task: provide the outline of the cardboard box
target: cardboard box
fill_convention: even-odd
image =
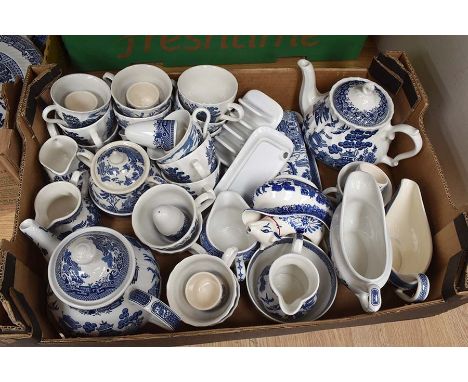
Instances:
[[[63,43],[73,66],[78,70],[85,71],[108,70],[118,70],[135,63],[160,63],[168,67],[197,65],[202,64],[229,64],[274,62],[277,58],[286,57],[305,56],[312,60],[349,60],[355,58],[359,55],[367,36],[280,36],[240,35],[242,36],[216,35],[203,36],[199,35],[187,36],[180,35],[172,36],[132,36],[116,35],[114,36],[62,36]]]
[[[467,212],[456,208],[452,202],[445,178],[424,128],[423,120],[428,104],[427,97],[407,57],[400,52],[391,52],[384,56],[377,56],[370,68],[318,68],[316,72],[319,91],[327,91],[339,79],[351,76],[371,77],[391,91],[396,107],[393,123],[406,122],[420,129],[424,143],[422,151],[415,157],[401,162],[396,168],[383,167],[396,187],[404,176],[415,180],[420,185],[433,236],[434,254],[428,273],[431,283],[431,293],[424,303],[408,305],[399,299],[389,285],[382,289],[383,308],[375,314],[364,314],[356,297],[340,283],[336,300],[329,312],[318,321],[277,324],[265,319],[250,302],[245,286],[241,286],[241,300],[233,316],[219,326],[205,329],[183,326],[176,332],[170,334],[149,323],[139,334],[113,337],[87,338],[65,338],[58,333],[52,321],[48,318],[45,304],[46,265],[38,249],[17,228],[19,222],[33,215],[33,203],[36,192],[47,183],[37,159],[39,147],[48,137],[41,114],[50,84],[58,75],[58,69],[52,66],[32,67],[26,77],[17,122],[24,144],[21,172],[21,193],[18,205],[15,234],[12,240],[2,242],[0,259],[11,264],[8,268],[0,262],[0,301],[18,312],[16,317],[26,329],[24,338],[18,339],[7,333],[0,334],[0,340],[6,343],[16,342],[20,344],[65,345],[177,345],[266,336],[284,335],[326,329],[373,324],[432,316],[454,308],[468,301],[466,286],[466,265],[468,250]],[[295,64],[283,67],[266,65],[228,66],[239,81],[239,96],[254,87],[275,98],[285,109],[298,109],[298,97],[301,81],[301,73]],[[167,280],[171,268],[188,253],[162,256],[154,252],[161,267],[163,281]],[[103,223],[125,233],[132,233],[131,219],[104,216]],[[336,183],[337,170],[318,165],[325,188]],[[394,151],[407,151],[411,143],[399,134],[393,144]],[[177,78],[183,68],[168,71],[172,78]],[[162,299],[165,300],[164,281]],[[4,330],[0,321],[0,333]]]

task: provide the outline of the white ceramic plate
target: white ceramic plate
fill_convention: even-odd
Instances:
[[[250,204],[253,194],[256,188],[275,177],[290,157],[294,147],[293,142],[282,133],[268,127],[261,127],[254,131],[240,151],[214,190],[216,194],[222,191],[236,191]]]

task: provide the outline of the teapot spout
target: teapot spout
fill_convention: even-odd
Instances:
[[[39,225],[35,220],[31,219],[26,219],[20,224],[19,229],[27,236],[40,248],[41,248],[45,258],[48,262],[57,245],[61,242],[56,238],[47,230]]]
[[[299,104],[302,115],[304,116],[309,113],[316,99],[320,94],[316,87],[316,79],[314,70],[313,66],[311,62],[305,59],[301,59],[297,62],[300,69],[301,69],[303,78],[299,96]]]

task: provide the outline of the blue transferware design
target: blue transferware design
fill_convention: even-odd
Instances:
[[[34,35],[30,37],[31,42],[42,52],[44,52],[45,49],[48,36],[49,35]]]
[[[218,107],[212,106],[208,106],[196,104],[189,101],[179,92],[178,95],[178,99],[181,106],[191,114],[198,108],[202,107],[207,109],[210,113],[210,123],[215,123],[219,117],[220,117],[221,113]],[[200,113],[195,117],[199,120],[204,122],[206,118],[205,113]]]
[[[176,137],[175,131],[176,121],[172,120],[167,120],[161,119],[163,120],[157,120],[153,122],[154,130],[153,141],[153,145],[157,148],[167,151],[171,150],[175,145],[175,135]]]
[[[411,302],[420,302],[424,301],[428,297],[430,286],[428,276],[420,272],[412,283],[403,280],[398,274],[392,270],[389,279],[390,283],[394,286],[402,291],[406,294],[408,294],[408,298],[410,298],[409,294],[415,294],[417,290],[419,281],[421,284],[421,289],[418,296],[415,299],[413,295]]]
[[[166,176],[170,181],[178,183],[191,183],[192,181],[190,177],[191,176],[184,173],[181,169],[180,172],[178,167],[168,167],[164,169],[164,172]]]
[[[78,145],[83,146],[93,146],[94,144],[94,142],[92,140],[92,139],[83,138],[80,134],[73,131],[66,130],[62,130],[63,134],[73,139],[77,142]]]
[[[216,154],[214,140],[210,139],[207,146],[206,153],[207,161],[210,165],[210,173],[213,173],[216,169],[218,165],[218,159]]]
[[[334,210],[334,207],[328,198],[313,186],[296,179],[287,179],[283,178],[270,181],[257,188],[254,195],[253,202],[253,211],[257,211],[269,215],[295,215],[300,214],[309,215],[322,221],[329,227],[331,223],[332,214]],[[309,198],[310,202],[308,203],[304,201],[300,204],[286,204],[282,206],[270,207],[257,207],[262,195],[268,196],[270,192],[281,192],[288,191]]]
[[[381,305],[380,294],[380,290],[377,288],[371,288],[370,293],[370,301],[371,305],[380,307],[379,306]]]
[[[181,239],[189,230],[191,225],[191,221],[185,213],[183,213],[184,217],[184,220],[182,225],[178,231],[172,235],[167,235],[168,238],[172,241],[177,241]]]
[[[83,120],[81,120],[77,117],[73,115],[64,112],[60,112],[62,118],[68,128],[75,129],[83,128],[95,123],[101,118],[102,118],[107,111],[104,107],[103,109],[99,109],[89,114],[87,118]]]
[[[79,229],[89,227],[97,226],[100,222],[100,213],[93,202],[88,198],[83,198],[80,206],[76,212],[71,216],[65,219],[58,221],[54,225],[48,229],[55,234],[59,240],[63,240],[65,237]]]
[[[0,52],[0,83],[14,82],[16,77],[24,78],[21,69],[18,65],[15,60],[14,60],[9,56],[4,53]]]
[[[272,315],[284,321],[294,321],[299,319],[311,310],[317,301],[318,295],[316,294],[304,302],[299,311],[293,315],[288,315],[283,312],[280,307],[278,297],[271,288],[269,280],[270,265],[264,268],[261,273],[258,281],[257,288],[258,296],[263,305],[264,309],[268,311]]]
[[[188,136],[183,138],[183,143],[176,151],[166,158],[161,160],[157,162],[161,164],[166,164],[175,161],[184,157],[193,151],[202,143],[203,137],[202,133],[200,129],[197,124],[191,123],[188,129],[190,129]]]
[[[140,306],[133,303],[124,295],[102,308],[86,310],[74,308],[64,304],[56,297],[48,285],[46,294],[48,308],[52,315],[58,322],[67,335],[104,336],[123,334],[133,332],[144,325],[148,320],[148,314],[142,311]],[[146,291],[155,297],[159,298],[161,282],[159,268],[149,248],[141,243],[136,239],[127,235],[126,238],[133,246],[136,263],[136,274],[132,283],[132,288],[138,288],[142,291]]]
[[[124,188],[129,187],[140,180],[143,175],[145,166],[144,158],[140,152],[131,147],[125,146],[116,146],[109,149],[100,154],[97,163],[96,171],[100,181],[105,184],[108,183],[108,184],[124,186]],[[113,158],[116,157],[121,160],[117,164],[113,164]]]
[[[3,43],[9,46],[14,48],[20,52],[23,58],[24,58],[32,64],[37,65],[42,62],[42,56],[34,45],[26,38],[22,36],[16,35],[0,35],[0,43]]]
[[[375,86],[373,90],[379,98],[379,103],[373,108],[369,110],[364,110],[356,108],[350,99],[349,96],[350,89],[369,84],[369,82],[361,80],[351,80],[341,84],[333,93],[333,104],[336,110],[347,122],[364,127],[371,127],[376,126],[384,122],[388,116],[389,106],[385,94]]]
[[[4,101],[2,97],[0,95],[0,128],[2,128],[5,122],[6,108],[5,102]]]
[[[285,111],[283,115],[283,119],[277,127],[277,130],[285,134],[294,144],[294,149],[288,161],[278,175],[293,175],[302,177],[317,184],[313,181],[320,178],[317,172],[312,178],[311,168],[304,140],[301,131],[301,126],[296,113],[292,111]]]
[[[87,282],[90,276],[83,271],[79,264],[73,261],[71,252],[68,245],[59,252],[55,266],[55,275],[58,285],[62,291],[72,298],[82,301],[95,301],[100,300],[113,293],[123,283],[127,276],[129,269],[130,258],[131,254],[127,250],[124,244],[114,236],[104,232],[90,234],[86,233],[79,235],[73,239],[73,243],[78,243],[89,246],[96,249],[96,253],[107,267],[107,273],[102,277],[94,282]]]
[[[132,118],[145,118],[155,116],[160,114],[166,111],[171,109],[172,101],[170,97],[167,100],[160,104],[150,111],[143,111],[135,109],[128,107],[124,107],[116,103],[115,106],[119,112],[125,116]]]

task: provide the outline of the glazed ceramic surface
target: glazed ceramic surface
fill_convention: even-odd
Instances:
[[[161,234],[165,236],[171,241],[178,241],[189,231],[191,223],[191,219],[181,210],[179,208],[172,205],[161,205],[153,210],[153,222],[155,227]]]
[[[176,144],[177,136],[176,138],[177,126],[177,121],[173,120],[158,119],[148,122],[141,122],[133,124],[125,129],[125,135],[128,140],[146,147],[168,151],[172,149]]]
[[[239,299],[239,284],[233,273],[231,272],[230,267],[236,255],[235,251],[230,251],[225,254],[222,259],[206,254],[195,254],[184,259],[175,266],[170,275],[167,284],[167,295],[170,307],[189,325],[201,327],[216,325],[224,321],[230,316],[237,306]],[[208,310],[202,310],[194,308],[187,300],[185,293],[186,284],[193,275],[201,271],[211,273],[217,276],[223,286],[223,295],[221,298],[221,302],[217,304],[215,308]]]
[[[429,280],[425,274],[429,266],[432,256],[432,237],[419,186],[413,180],[403,179],[393,200],[387,208],[386,221],[393,251],[392,272],[390,278],[391,283],[397,288],[397,294],[407,302],[418,302],[426,299],[430,290]],[[408,291],[412,296],[405,294],[404,291]]]
[[[142,118],[154,116],[159,114],[166,110],[171,102],[172,90],[172,82],[166,73],[155,66],[144,64],[140,64],[127,67],[118,72],[115,76],[110,73],[105,73],[103,77],[106,80],[111,82],[111,93],[117,109],[119,113],[132,118]],[[136,109],[129,106],[126,98],[128,89],[137,82],[148,82],[156,86],[159,92],[159,97],[158,104],[152,107],[145,109]]]
[[[177,82],[178,93],[177,95],[181,106],[192,114],[198,108],[204,108],[208,109],[210,113],[209,122],[213,123],[222,120],[239,120],[243,115],[243,110],[241,106],[233,103],[238,89],[237,79],[227,70],[218,66],[206,65],[200,65],[194,66],[184,71],[180,76]],[[239,115],[237,118],[230,117],[227,113],[229,109],[235,109]],[[201,121],[207,121],[204,117]]]
[[[320,192],[312,183],[300,178],[293,176],[285,176],[276,178],[258,187],[254,194],[253,201],[253,210],[244,212],[246,214],[259,212],[268,215],[307,215],[320,220],[329,228],[334,208],[332,204],[325,195]]]
[[[71,129],[77,129],[88,126],[95,123],[109,111],[111,96],[110,89],[104,81],[92,75],[79,73],[64,76],[57,80],[52,86],[50,92],[53,104],[46,107],[42,114],[44,120],[49,123],[56,123]],[[65,99],[68,94],[77,91],[86,91],[92,93],[97,99],[97,108],[87,111],[77,111],[71,110],[65,107]],[[55,112],[56,117],[52,119],[47,116],[52,112]]]
[[[303,241],[303,246],[301,254],[311,261],[315,266],[319,275],[320,283],[317,292],[317,301],[310,310],[299,318],[291,317],[284,318],[283,315],[266,310],[258,292],[258,281],[263,270],[281,256],[290,252],[293,238],[284,238],[263,250],[258,251],[252,258],[248,266],[246,280],[248,293],[251,300],[257,309],[265,316],[273,321],[280,322],[288,322],[292,320],[305,321],[310,321],[318,319],[328,311],[332,305],[335,299],[338,285],[337,278],[334,267],[330,259],[320,248],[306,240]]]
[[[119,129],[118,125],[115,125],[111,134],[108,139],[104,141],[102,146],[104,146],[112,142],[116,141],[119,137],[118,133]],[[79,148],[87,150],[93,153],[95,153],[101,148],[94,145],[82,145],[78,144]]]
[[[115,105],[113,107],[114,113],[119,127],[124,130],[129,126],[136,123],[145,122],[153,122],[164,118],[172,112],[171,108],[173,104],[170,102],[166,108],[158,114],[148,117],[137,118],[131,117],[126,116],[120,113],[118,109]]]
[[[304,124],[306,144],[310,146],[317,159],[332,167],[340,168],[351,162],[362,161],[373,163],[384,163],[391,166],[397,166],[399,161],[417,155],[422,148],[422,139],[418,130],[408,125],[403,124],[392,126],[391,121],[394,110],[393,103],[387,92],[379,85],[367,79],[361,78],[346,78],[339,81],[333,86],[329,94],[319,94],[315,86],[315,76],[312,65],[309,61],[302,59],[297,62],[303,73],[303,81],[300,94],[300,101],[301,111],[304,116]],[[392,158],[387,155],[390,143],[394,139],[397,132],[404,133],[412,139],[415,147],[411,150]]]
[[[218,161],[215,150],[214,142],[211,136],[208,134],[204,141],[193,151],[182,158],[181,159],[164,164],[160,164],[159,166],[167,179],[173,182],[180,183],[191,183],[199,181],[207,177],[215,171],[218,165]]]
[[[392,263],[392,247],[387,231],[383,202],[380,192],[371,174],[356,171],[349,175],[344,192],[343,201],[335,212],[330,230],[332,258],[340,277],[346,285],[358,298],[364,311],[372,313],[379,310],[381,305],[381,295],[380,290],[389,279]]]
[[[216,194],[223,191],[234,191],[239,193],[249,204],[256,189],[265,182],[275,177],[290,157],[294,146],[290,139],[283,134],[267,127],[260,127],[251,135],[235,159],[222,178],[215,189]]]
[[[113,110],[110,106],[102,117],[101,117],[95,122],[87,126],[79,128],[69,128],[62,124],[58,124],[59,127],[63,134],[75,140],[80,145],[93,145],[99,148],[103,146],[104,142],[111,136],[115,128],[115,118]]]

